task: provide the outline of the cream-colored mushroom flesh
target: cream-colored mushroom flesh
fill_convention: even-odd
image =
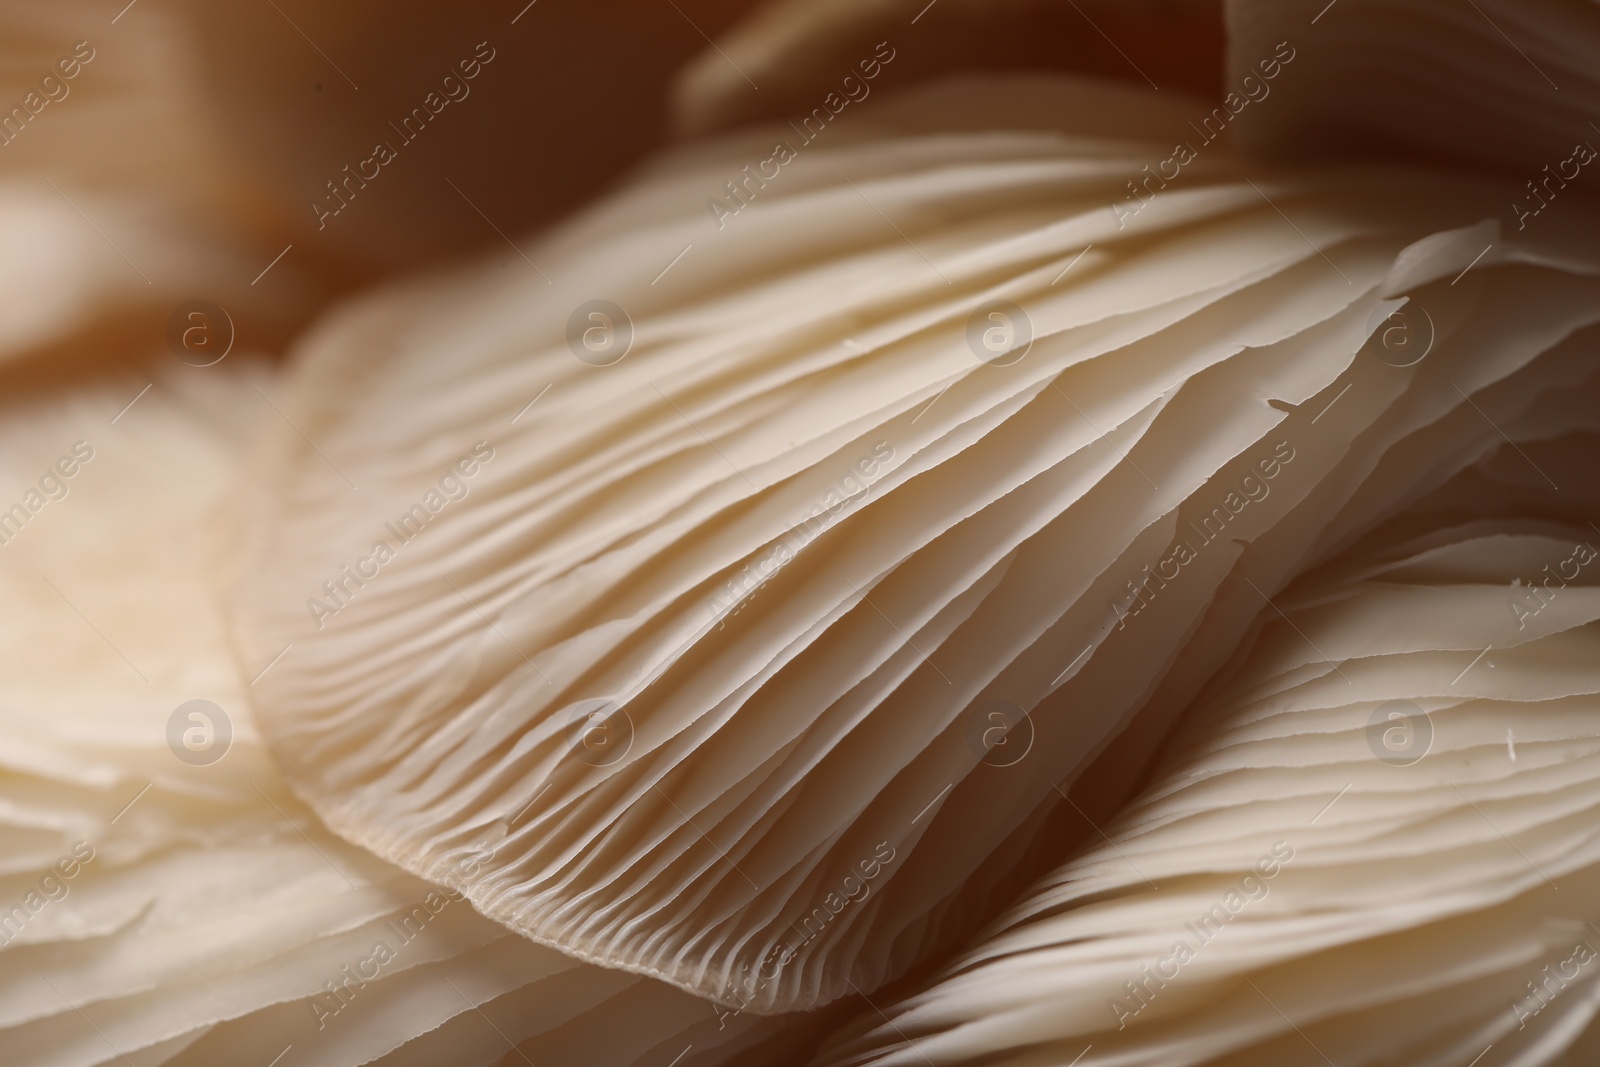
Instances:
[[[781,125],[682,151],[553,235],[478,264],[378,292],[337,312],[300,345],[243,544],[231,615],[251,688],[269,747],[296,790],[338,833],[421,876],[458,887],[485,914],[543,944],[756,1012],[794,1011],[877,988],[965,937],[1065,843],[1043,838],[1066,793],[1099,812],[1121,800],[1156,741],[1287,580],[1501,441],[1495,422],[1520,415],[1554,383],[1579,388],[1600,304],[1595,218],[1576,202],[1562,227],[1511,231],[1495,222],[1507,187],[1454,173],[1382,167],[1298,171],[1247,165],[1186,129],[1195,101],[1060,79],[955,80],[886,100],[813,143]],[[470,880],[451,874],[467,847],[495,838],[494,863]]]
[[[1561,435],[1529,421],[1506,423],[1513,443],[1427,499],[1424,507],[1283,593],[1255,636],[1183,724],[1149,787],[1110,823],[1096,844],[1043,878],[928,984],[845,1029],[815,1062],[856,1065],[1189,1064],[1468,1063],[1493,1049],[1494,1063],[1592,1063],[1597,1000],[1582,975],[1593,967],[1600,852],[1594,831],[1600,732],[1600,612],[1595,530],[1536,512],[1593,511],[1600,483],[1571,458],[1600,444],[1591,400],[1587,433]],[[1489,510],[1538,503],[1522,517],[1463,518]],[[1560,477],[1559,496],[1543,479]]]
[[[596,1062],[652,1067],[694,1046],[683,1065],[787,1061],[764,1044],[808,1030],[813,1043],[833,1016],[773,1019],[723,1011],[658,981],[583,964],[478,915],[466,901],[333,836],[291,794],[264,749],[244,696],[250,686],[229,653],[219,602],[218,568],[228,553],[225,513],[253,434],[277,415],[270,403],[276,376],[267,364],[237,359],[206,369],[166,366],[147,376],[111,373],[0,403],[0,479],[43,487],[45,504],[21,527],[0,523],[0,590],[10,608],[0,620],[0,937],[0,1045],[5,1063],[80,1067],[129,1061],[198,1067],[278,1056],[290,1045],[301,1066],[487,1064],[525,1056],[544,1067],[585,1067]],[[592,1013],[628,1018],[630,1026],[597,1035]],[[470,874],[494,849],[482,839],[461,867]]]

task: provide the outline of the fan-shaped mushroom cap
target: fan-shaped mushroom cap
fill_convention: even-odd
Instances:
[[[1023,875],[1052,805],[1099,755],[1110,763],[1090,806],[1115,804],[1165,725],[1229,653],[1270,590],[1499,439],[1490,418],[1511,417],[1552,381],[1584,380],[1570,337],[1600,318],[1594,221],[1576,203],[1565,227],[1503,237],[1493,219],[1502,189],[1445,174],[1394,169],[1307,173],[1248,169],[1205,143],[1165,188],[1146,171],[1173,156],[1170,121],[1193,106],[1069,81],[953,82],[858,116],[751,178],[782,130],[684,153],[545,243],[464,271],[384,291],[330,319],[303,345],[244,555],[232,613],[247,664],[289,654],[253,691],[270,747],[296,789],[337,832],[422,876],[461,888],[485,914],[560,950],[767,1013],[806,1008],[879,986],[973,926]],[[487,834],[499,838],[493,865],[469,885],[450,874],[464,849]]]
[[[41,504],[19,529],[11,512],[0,515],[0,748],[0,1047],[7,1067],[76,1067],[132,1061],[184,1067],[269,1063],[292,1044],[291,1063],[305,1067],[535,1061],[547,1065],[663,1064],[692,1044],[681,1064],[735,1063],[773,1037],[795,1035],[793,1022],[732,1014],[662,983],[577,962],[477,915],[466,902],[333,837],[288,791],[260,742],[223,631],[217,584],[217,510],[238,479],[246,441],[261,419],[280,419],[267,402],[274,381],[264,367],[234,361],[218,367],[93,380],[47,390],[8,389],[0,414],[0,499]],[[596,1028],[594,1017],[627,1017],[628,1027]],[[770,1049],[762,1062],[786,1062]]]

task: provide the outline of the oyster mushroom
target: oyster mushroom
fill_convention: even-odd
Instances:
[[[781,129],[684,150],[532,251],[554,284],[535,286],[510,258],[375,293],[325,322],[299,349],[284,409],[291,423],[266,460],[231,608],[243,660],[261,663],[294,646],[254,693],[268,745],[298,793],[341,835],[422,876],[456,886],[493,919],[576,957],[657,977],[728,1005],[777,1014],[872,991],[957,943],[1069,841],[1058,834],[1062,791],[1099,816],[1125,798],[1147,754],[1280,585],[1499,438],[1474,406],[1517,405],[1560,364],[1563,340],[1599,319],[1593,216],[1577,203],[1564,229],[1501,234],[1502,182],[1400,167],[1271,171],[1207,143],[1171,188],[1145,185],[1193,103],[1078,81],[987,78],[916,89],[797,149],[765,183],[747,178]],[[462,848],[484,834],[498,839],[493,865],[468,884],[449,873]],[[1415,346],[1393,336],[1407,299]]]
[[[722,1064],[758,1053],[774,1035],[795,1033],[792,1023],[726,1013],[661,983],[580,963],[478,916],[465,901],[332,836],[290,793],[265,752],[244,698],[252,679],[239,673],[227,646],[218,606],[219,516],[257,421],[279,417],[266,403],[274,378],[265,366],[235,362],[152,374],[149,392],[117,416],[140,386],[131,375],[99,375],[64,386],[11,389],[0,409],[0,485],[31,484],[48,502],[19,530],[8,513],[0,527],[0,588],[9,607],[0,628],[0,1041],[8,1066],[31,1067],[136,1062],[188,1067],[273,1060],[306,1067],[499,1062],[650,1064],[694,1047],[682,1064]],[[595,1013],[627,1016],[630,1027],[597,1036]]]
[[[0,562],[9,605],[0,700],[1,887],[0,1041],[21,1063],[320,1064],[793,1064],[864,1001],[869,1011],[829,1042],[822,1062],[1259,1062],[1468,1056],[1482,1039],[1533,1064],[1586,1056],[1592,997],[1534,976],[1579,967],[1582,911],[1553,887],[1591,881],[1592,587],[1505,582],[1538,564],[1579,569],[1593,488],[1600,219],[1581,181],[1595,9],[1568,5],[1230,5],[1226,69],[1215,3],[772,5],[689,71],[676,105],[688,131],[799,115],[675,150],[556,232],[349,301],[306,337],[284,382],[255,363],[145,373],[163,314],[197,291],[280,331],[360,274],[436,256],[464,239],[424,186],[381,186],[343,244],[279,262],[306,229],[206,124],[250,112],[246,156],[320,109],[311,58],[271,70],[300,94],[262,100],[258,17],[90,4],[7,15],[7,85],[22,94],[78,19],[127,27],[101,81],[35,107],[0,153],[0,212],[9,222],[0,311],[4,389]],[[516,169],[488,178],[514,226],[548,219],[650,140],[613,137],[604,150],[522,187]],[[330,14],[336,49],[447,48],[426,12],[369,35],[361,6]],[[288,189],[324,172],[315,160],[378,110],[320,115],[315,151],[264,152]],[[1230,928],[1165,978],[1183,916]],[[1308,803],[1315,853],[1272,835]],[[1390,752],[1438,720],[1436,743],[1406,768]],[[238,496],[217,552],[213,510],[232,484]],[[592,63],[577,50],[534,71],[543,80]],[[521,86],[457,133],[503,121]],[[1121,76],[1121,86],[1044,72],[1062,67]],[[655,78],[671,56],[640,22]],[[212,593],[227,581],[231,658]]]

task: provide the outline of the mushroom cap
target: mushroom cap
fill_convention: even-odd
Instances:
[[[268,1063],[289,1045],[301,1067],[489,1064],[525,1055],[541,1065],[660,1064],[694,1045],[680,1063],[787,1062],[810,1046],[793,1038],[831,1022],[731,1015],[663,983],[578,962],[477,915],[468,903],[335,837],[292,795],[268,756],[244,698],[252,679],[236,666],[224,632],[218,581],[227,526],[221,515],[261,420],[280,419],[266,399],[275,389],[270,367],[238,355],[210,369],[150,366],[29,389],[9,374],[0,412],[0,485],[38,490],[44,503],[22,525],[0,513],[0,737],[0,1044],[7,1067],[89,1067],[130,1057],[141,1063],[204,1067],[226,1062]],[[597,1032],[595,1014],[626,1016],[631,1025]],[[763,1045],[780,1036],[795,1047],[776,1051]]]
[[[782,1013],[873,990],[958,941],[1071,845],[1049,822],[1063,792],[1100,815],[1126,798],[1149,751],[1250,625],[1268,593],[1500,439],[1489,421],[1517,416],[1550,380],[1583,381],[1567,339],[1600,317],[1594,219],[1576,202],[1564,228],[1501,234],[1502,184],[1394,167],[1305,172],[1246,167],[1215,143],[1200,143],[1167,189],[1152,179],[1197,105],[1069,79],[959,79],[842,115],[812,142],[786,126],[684,150],[540,244],[374,294],[331,317],[300,347],[246,532],[230,611],[243,662],[282,661],[251,690],[269,747],[296,791],[342,836],[423,877],[459,888],[486,916],[576,957],[653,976],[746,1011]],[[488,835],[496,859],[473,880],[451,874],[464,850]]]

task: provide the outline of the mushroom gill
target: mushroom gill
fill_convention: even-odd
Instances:
[[[75,1067],[128,1062],[185,1067],[267,1063],[291,1048],[294,1067],[484,1065],[529,1057],[544,1067],[663,1063],[692,1045],[682,1064],[704,1067],[749,1057],[780,1064],[787,1053],[762,1044],[797,1033],[794,1023],[726,1012],[658,982],[577,962],[478,915],[456,894],[408,874],[333,836],[291,795],[255,730],[246,699],[252,679],[239,673],[226,643],[219,602],[220,516],[260,420],[279,418],[266,401],[276,386],[269,367],[237,358],[219,367],[96,375],[43,389],[11,389],[0,407],[0,485],[28,484],[43,503],[20,528],[10,511],[0,515],[0,735],[0,1047],[6,1067]],[[594,1019],[615,1014],[631,1025],[597,1035]],[[470,873],[493,846],[483,841],[461,868]]]
[[[1586,386],[1600,291],[1595,215],[1576,200],[1561,227],[1502,229],[1505,181],[1402,166],[1276,168],[1241,160],[1217,142],[1174,151],[1199,103],[1090,82],[1046,77],[953,79],[886,99],[813,142],[776,126],[677,151],[629,187],[527,250],[375,292],[329,318],[300,344],[282,405],[288,423],[263,459],[230,608],[242,662],[278,664],[252,691],[268,746],[294,789],[339,835],[418,875],[460,889],[485,916],[577,958],[656,977],[739,1010],[778,1014],[874,991],[958,944],[1088,831],[1063,804],[1103,818],[1128,795],[1147,756],[1280,587],[1494,446],[1497,426],[1555,388]],[[456,873],[462,855],[489,838],[495,857],[470,879]]]
[[[1078,855],[1048,874],[924,985],[861,1015],[814,1062],[848,1065],[1194,1064],[1443,1064],[1475,1062],[1576,1065],[1594,1060],[1600,868],[1595,765],[1600,753],[1600,599],[1595,528],[1557,515],[1592,514],[1600,495],[1590,457],[1599,443],[1591,377],[1581,424],[1555,428],[1542,418],[1507,420],[1508,444],[1345,553],[1283,591],[1231,665],[1184,720],[1147,787]],[[1543,474],[1560,475],[1561,493],[1552,492]]]
[[[0,706],[0,1058],[7,1067],[489,1067],[1384,1065],[1578,1067],[1600,1053],[1596,815],[1600,505],[1600,205],[1590,189],[1600,135],[1600,6],[1590,0],[678,0],[456,9],[358,0],[302,20],[301,0],[251,5],[73,0],[0,10]],[[324,308],[278,369],[265,353]],[[351,286],[423,268],[348,300]],[[446,263],[482,236],[494,252]]]

